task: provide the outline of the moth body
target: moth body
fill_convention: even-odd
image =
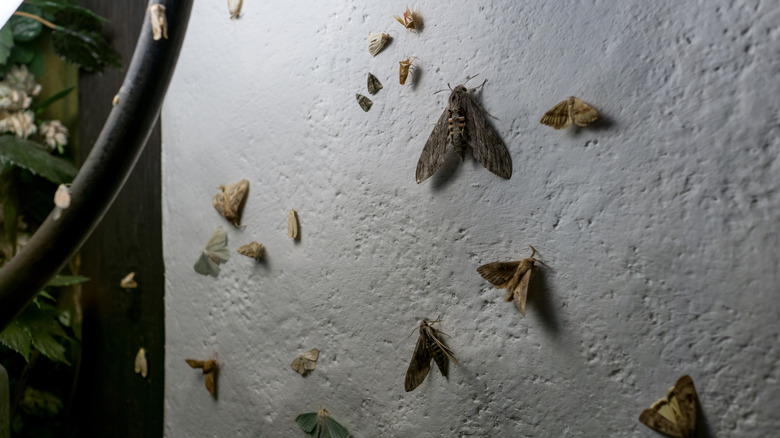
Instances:
[[[452,144],[455,151],[460,157],[462,161],[465,159],[465,154],[468,143],[466,128],[466,112],[463,103],[463,93],[468,93],[464,86],[460,85],[455,89],[459,92],[453,92],[450,97],[450,101],[448,105],[448,141]],[[459,86],[463,90],[458,90]],[[468,98],[467,94],[465,97]]]
[[[400,85],[405,85],[408,77],[411,73],[413,79],[414,77],[414,70],[413,61],[416,57],[411,58],[407,58],[399,62],[399,81]]]

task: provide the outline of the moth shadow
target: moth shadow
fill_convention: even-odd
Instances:
[[[416,66],[414,66],[412,71],[411,73],[412,79],[410,85],[410,87],[413,91],[416,90],[421,80],[424,76],[424,71],[422,67]]]
[[[432,178],[432,188],[437,191],[442,189],[451,183],[458,172],[460,170],[461,164],[459,157],[457,153],[448,153],[444,162]]]
[[[581,127],[576,125],[572,125],[574,129],[569,130],[571,135],[579,135],[583,131],[604,131],[610,129],[616,125],[615,120],[606,115],[600,113],[598,119],[586,127]]]
[[[703,411],[700,403],[696,403],[697,410],[696,415],[696,431],[695,438],[714,438],[714,435],[711,430],[708,423]]]
[[[546,273],[541,270],[537,270],[538,275],[534,275],[529,286],[530,291],[528,295],[527,300],[538,312],[541,318],[543,326],[554,335],[558,335],[560,331],[560,324],[556,316],[550,288],[547,282]]]

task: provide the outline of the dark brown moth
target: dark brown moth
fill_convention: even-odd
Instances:
[[[359,105],[365,112],[368,112],[371,108],[373,104],[373,102],[367,97],[361,94],[357,93],[356,94],[356,98]]]
[[[186,359],[186,363],[193,369],[202,369],[202,372],[205,376],[205,385],[208,391],[212,396],[216,396],[216,377],[218,366],[216,360],[212,359],[204,361],[192,359]]]
[[[405,376],[405,390],[408,392],[412,391],[424,381],[430,370],[431,366],[431,359],[435,362],[442,375],[446,378],[448,375],[448,366],[449,360],[452,360],[457,366],[458,362],[453,353],[441,337],[443,333],[431,325],[441,321],[440,319],[433,321],[423,320],[420,323],[418,340],[410,363]]]
[[[599,116],[597,111],[577,97],[572,96],[561,102],[545,113],[540,121],[541,123],[552,127],[557,130],[565,128],[572,123],[578,126],[584,127],[597,120]]]
[[[367,87],[369,94],[373,95],[379,92],[383,87],[379,80],[372,74],[368,72],[367,83]]]
[[[212,203],[214,207],[218,212],[235,226],[240,227],[239,221],[241,211],[249,186],[248,180],[242,179],[241,181],[227,186],[221,185],[220,192],[214,195],[212,199]]]
[[[411,75],[414,80],[414,70],[415,68],[413,64],[413,60],[419,58],[415,57],[410,58],[408,57],[399,62],[399,81],[400,85],[405,85],[408,77],[411,73]]]
[[[514,300],[516,306],[522,316],[525,316],[526,299],[531,278],[535,269],[535,264],[538,260],[534,258],[536,251],[531,245],[532,255],[528,258],[519,261],[505,262],[496,262],[483,265],[477,268],[478,273],[492,284],[498,288],[507,290],[507,294],[505,300],[508,302]]]
[[[656,431],[676,438],[691,438],[695,436],[696,427],[697,395],[691,376],[685,375],[676,382],[674,387],[670,388],[666,396],[653,403],[650,408],[644,410],[640,415],[639,420],[644,424]]]
[[[264,246],[255,241],[253,241],[248,244],[242,246],[237,249],[238,253],[248,257],[253,258],[257,260],[262,260],[264,253]]]
[[[463,161],[465,157],[466,145],[471,146],[474,158],[490,171],[499,176],[508,179],[512,176],[512,164],[511,157],[507,148],[496,132],[488,123],[485,117],[485,112],[472,95],[474,91],[484,85],[486,81],[479,87],[469,90],[462,84],[455,87],[452,91],[447,105],[426,143],[417,164],[416,175],[416,180],[418,184],[432,176],[441,166],[445,160],[446,152],[452,147]]]

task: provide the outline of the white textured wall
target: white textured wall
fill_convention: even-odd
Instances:
[[[404,2],[318,1],[265,2],[246,0],[242,19],[229,21],[225,1],[196,2],[181,58],[163,110],[164,239],[166,271],[166,436],[301,437],[294,416],[324,406],[357,437],[515,436],[656,436],[636,418],[685,372],[694,376],[710,436],[771,437],[780,427],[779,316],[780,124],[778,120],[780,85],[780,12],[775,1],[470,1],[428,2],[420,6],[427,25],[418,36],[406,32],[391,17],[403,11]],[[448,97],[434,92],[476,74],[489,80],[479,97],[513,156],[514,176],[508,181],[496,177],[468,156],[466,162],[450,161],[430,180],[418,186],[413,178],[417,159]],[[402,382],[416,339],[408,336],[421,319],[440,316],[460,364],[446,382],[435,368],[418,390],[405,394]],[[474,271],[482,263],[528,257],[530,243],[550,267],[535,279],[525,319]],[[537,123],[543,112],[571,94],[593,104],[607,121],[592,129],[557,131]],[[217,279],[198,275],[191,268],[205,242],[218,224],[228,229],[233,256]],[[219,185],[243,178],[251,184],[240,230],[218,216],[209,201]],[[186,357],[206,358],[214,353],[221,364],[218,402],[206,394],[202,377],[183,362]],[[295,355],[316,346],[322,351],[317,370],[304,379],[288,367]],[[420,57],[417,87],[397,85],[397,62],[405,55]],[[385,84],[368,114],[359,108],[353,95],[364,92],[369,70]],[[367,55],[367,32],[393,30],[397,38],[376,59]],[[268,263],[261,265],[234,252],[238,246],[255,239],[267,246]],[[295,244],[286,237],[287,213],[292,207],[299,212],[303,240]]]

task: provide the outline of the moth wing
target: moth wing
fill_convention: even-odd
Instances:
[[[474,99],[471,95],[467,94],[463,102],[466,108],[466,131],[469,137],[469,142],[475,159],[490,171],[499,176],[507,179],[511,178],[512,172],[512,161],[508,149],[497,133],[488,122],[481,107]]]
[[[575,97],[573,99],[573,103],[570,110],[571,114],[571,119],[577,126],[586,126],[598,119],[599,116],[597,111],[580,99]]]
[[[437,366],[439,370],[444,377],[448,377],[448,364],[447,355],[443,354],[433,354],[433,359]]]
[[[669,392],[668,397],[670,400],[677,403],[678,409],[676,412],[678,416],[678,425],[684,438],[694,437],[696,426],[697,396],[691,376],[686,375],[678,379],[674,388]]]
[[[219,265],[204,252],[202,252],[199,258],[196,262],[194,266],[194,270],[198,273],[204,275],[209,275],[213,277],[217,277],[220,271]]]
[[[240,210],[249,188],[249,181],[243,178],[242,180],[234,184],[229,185],[227,189],[228,198],[231,217],[231,221],[236,225],[238,224],[238,218]]]
[[[205,374],[205,386],[210,394],[213,396],[216,396],[216,373],[213,369],[212,371]]]
[[[528,269],[523,275],[520,282],[516,288],[514,292],[514,301],[516,306],[520,312],[522,316],[525,316],[526,300],[527,298],[528,288],[533,271],[533,269]]]
[[[205,363],[206,362],[198,360],[192,359],[185,359],[186,362],[191,368],[196,369],[202,369]]]
[[[485,279],[495,286],[503,289],[509,281],[511,281],[516,271],[520,264],[520,261],[514,261],[512,262],[495,262],[483,265],[477,268],[477,272]]]
[[[146,357],[144,348],[140,348],[135,358],[134,365],[134,372],[141,375],[143,378],[147,378],[148,369],[148,365]]]
[[[315,363],[318,359],[319,354],[319,350],[315,348],[313,349],[308,351],[301,354],[300,357],[301,357],[309,361],[314,361]]]
[[[298,235],[298,223],[296,213],[294,210],[291,210],[288,217],[288,238],[296,239]]]
[[[445,108],[427,141],[421,154],[417,164],[416,175],[416,181],[418,184],[424,181],[434,174],[441,166],[444,162],[448,144],[448,112]]]
[[[304,365],[304,361],[302,357],[298,356],[293,360],[291,364],[291,368],[297,372],[302,375],[304,375],[306,371],[306,369]]]
[[[413,390],[423,382],[430,370],[431,355],[424,336],[420,334],[412,358],[405,377],[405,389],[407,393]]]
[[[304,413],[297,416],[295,421],[304,432],[308,433],[312,433],[315,429],[318,423],[317,414],[316,412],[311,412],[309,413]]]
[[[212,204],[216,211],[222,216],[226,218],[228,217],[228,213],[225,207],[225,193],[221,190],[212,197]]]
[[[567,127],[571,122],[569,115],[569,107],[568,100],[564,100],[545,113],[540,121],[541,123],[552,127],[555,129],[562,129]]]
[[[123,288],[128,289],[137,288],[137,282],[134,280],[135,272],[132,272],[128,274],[121,280],[120,281],[120,287]]]
[[[347,429],[335,420],[329,416],[324,420],[323,430],[321,436],[323,438],[349,438],[349,433]]]
[[[220,226],[214,232],[207,243],[204,249],[208,256],[218,259],[220,263],[229,260],[230,254],[227,244],[228,244],[228,239],[227,234],[224,229]]]

